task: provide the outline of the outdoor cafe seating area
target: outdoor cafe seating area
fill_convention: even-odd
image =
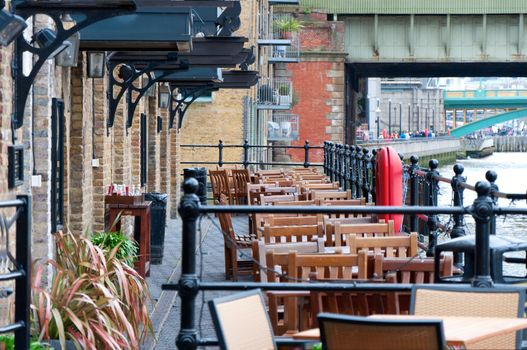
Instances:
[[[426,255],[417,233],[402,232],[393,221],[380,216],[353,213],[341,214],[249,214],[246,233],[234,228],[232,213],[216,213],[224,236],[225,278],[233,281],[276,282],[336,282],[394,284],[413,284],[412,292],[372,291],[258,291],[244,292],[213,300],[210,304],[220,346],[230,349],[260,349],[277,348],[276,339],[293,339],[322,343],[323,349],[444,349],[446,344],[449,348],[484,349],[518,349],[522,342],[521,329],[526,328],[524,290],[517,288],[471,288],[468,284],[448,285],[434,284],[434,259]],[[314,168],[266,170],[252,173],[245,169],[220,169],[209,171],[215,205],[288,206],[350,206],[375,205],[364,198],[352,198],[351,192],[342,190]],[[462,273],[454,264],[452,254],[441,256],[439,275],[445,277]]]

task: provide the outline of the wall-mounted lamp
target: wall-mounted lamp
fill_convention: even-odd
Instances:
[[[169,104],[169,98],[170,98],[168,90],[167,91],[165,86],[165,88],[162,88],[161,85],[159,89],[158,100],[158,104],[159,108],[168,108]]]
[[[156,84],[151,85],[146,91],[145,90],[144,96],[150,97],[154,97],[155,95],[156,89],[155,91]]]
[[[56,65],[64,67],[77,67],[79,50],[80,42],[80,34],[81,33],[77,32],[70,37],[65,41],[71,44],[56,56]]]
[[[104,76],[105,54],[105,52],[88,52],[87,67],[87,74],[89,78],[103,78]]]
[[[163,121],[161,116],[157,116],[157,133],[160,133],[162,130],[162,121]]]
[[[27,26],[27,24],[24,19],[7,11],[7,10],[3,8],[5,6],[5,1],[1,1],[0,5],[3,9],[0,12],[0,43],[2,46],[6,46],[10,44],[16,37],[22,33]]]
[[[43,28],[33,35],[33,40],[40,48],[44,48],[51,45],[56,39],[56,34],[52,30],[48,28]],[[48,59],[52,59],[66,48],[72,45],[70,41],[64,41],[59,47],[48,56]]]

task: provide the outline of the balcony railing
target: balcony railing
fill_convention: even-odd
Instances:
[[[299,116],[295,114],[284,112],[279,111],[275,111],[272,117],[272,120],[267,122],[267,141],[287,141],[298,140],[299,134]]]
[[[274,109],[285,110],[290,109],[293,95],[292,90],[292,82],[287,78],[260,77],[258,85],[257,109]]]

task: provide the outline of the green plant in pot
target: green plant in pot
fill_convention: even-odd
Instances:
[[[280,37],[284,39],[291,39],[291,33],[295,33],[299,31],[303,26],[301,22],[295,18],[291,16],[282,16],[273,21],[273,27],[275,32],[278,32]]]
[[[32,277],[32,331],[42,343],[52,339],[60,339],[61,348],[65,349],[66,340],[72,340],[76,348],[93,350],[106,349],[126,349],[139,350],[141,342],[148,333],[153,333],[147,303],[151,299],[145,282],[134,269],[121,261],[117,256],[120,243],[108,252],[93,244],[89,238],[84,236],[76,237],[71,234],[58,232],[55,236],[56,250],[56,258],[45,261],[35,261]],[[43,276],[50,268],[52,275],[48,288],[43,281]]]
[[[0,335],[0,350],[15,350],[15,339],[13,334],[4,334]],[[46,344],[35,340],[31,340],[30,343],[29,350],[48,350],[53,349]]]
[[[123,233],[120,231],[115,231],[111,232],[101,232],[93,234],[91,240],[95,245],[100,247],[107,253],[111,252],[113,249],[117,248],[116,257],[120,260],[128,265],[133,267],[134,262],[137,258],[138,248],[137,243],[133,240],[129,238]]]

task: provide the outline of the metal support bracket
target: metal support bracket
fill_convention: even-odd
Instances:
[[[128,134],[128,128],[132,127],[133,118],[136,108],[140,100],[152,85],[176,71],[187,70],[189,67],[188,61],[182,60],[178,68],[172,70],[160,71],[155,70],[163,64],[177,62],[178,58],[176,54],[167,61],[152,63],[146,63],[145,67],[141,69],[136,69],[134,63],[130,62],[120,62],[108,60],[109,80],[108,98],[109,102],[109,113],[107,121],[107,129],[113,127],[116,111],[123,95],[127,93],[126,101],[128,106],[126,128]],[[141,87],[136,86],[134,83],[140,77],[145,77],[146,82],[143,80]],[[116,67],[120,67],[117,73]],[[119,90],[114,94],[115,89]]]
[[[122,15],[130,14],[135,12],[136,6],[134,1],[130,0],[129,2],[124,2],[114,3],[110,2],[106,5],[99,3],[95,6],[91,7],[88,5],[72,5],[56,2],[51,4],[42,1],[40,6],[38,2],[24,2],[14,8],[16,14],[27,20],[29,17],[44,13],[54,21],[56,30],[56,36],[53,41],[46,46],[41,48],[33,46],[25,40],[21,34],[16,40],[12,71],[15,86],[14,93],[14,103],[12,121],[13,128],[17,129],[23,126],[23,120],[26,101],[35,78],[40,69],[48,58],[62,45],[64,41],[82,29],[92,24],[102,20]],[[66,29],[61,19],[62,15],[76,13],[83,15],[81,19],[70,28]],[[23,57],[26,52],[35,55],[36,60],[28,75],[24,75],[23,70]]]
[[[207,92],[220,90],[219,88],[213,85],[206,85],[204,86],[188,88],[179,88],[176,86],[171,86],[169,90],[170,99],[169,110],[169,129],[173,128],[174,120],[177,112],[178,116],[178,121],[177,128],[181,129],[184,117],[189,106],[198,98]],[[175,92],[176,88],[179,91]],[[182,97],[178,97],[179,94]]]

